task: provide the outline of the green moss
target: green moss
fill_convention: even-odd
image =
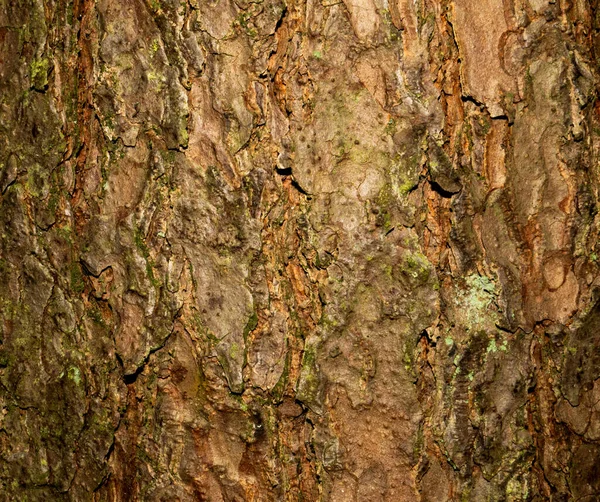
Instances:
[[[478,121],[481,128],[481,132],[483,136],[486,136],[491,128],[491,119],[486,115],[479,115]]]
[[[383,267],[383,271],[386,276],[391,279],[393,278],[393,267],[389,264],[385,264]]]
[[[52,190],[50,193],[50,198],[49,196],[47,208],[51,213],[55,213],[58,208],[59,203],[60,199],[60,193],[56,190]]]
[[[151,457],[141,446],[136,446],[136,457],[145,464],[150,466],[156,471],[160,472],[160,466],[156,459]]]
[[[393,194],[392,189],[390,184],[386,184],[380,189],[375,203],[379,211],[376,222],[378,226],[382,227],[383,231],[386,233],[393,228],[391,213],[392,207],[395,201]]]
[[[154,270],[154,263],[150,256],[150,252],[148,246],[146,245],[145,238],[140,228],[136,228],[134,234],[134,241],[137,247],[140,251],[142,255],[146,262],[146,270],[147,276],[151,284],[155,287],[160,287],[161,284],[159,280],[155,278],[153,268]]]
[[[197,312],[191,315],[193,330],[192,331],[201,335],[208,341],[210,345],[216,345],[219,341],[218,337],[205,325],[201,317]]]
[[[42,167],[38,164],[34,164],[28,169],[26,182],[25,183],[25,189],[33,197],[39,198],[47,194],[49,189],[47,176]]]
[[[402,356],[403,362],[404,367],[407,373],[416,381],[417,376],[414,369],[414,354],[412,348],[406,345],[403,348],[403,352]]]
[[[398,188],[399,192],[403,195],[406,195],[412,191],[416,185],[414,181],[410,180],[406,180],[400,184]]]
[[[325,329],[338,327],[340,324],[338,321],[324,313],[323,313],[320,319],[318,324],[324,328],[326,328]]]
[[[0,351],[0,368],[5,368],[9,366],[16,361],[14,355],[10,354],[9,353],[4,351]]]
[[[103,115],[103,124],[107,127],[112,131],[114,131],[115,127],[114,120],[115,120],[115,116],[114,112],[110,109],[106,109],[105,113]]]
[[[94,306],[88,310],[86,314],[88,318],[89,318],[97,324],[103,327],[107,326],[106,325],[101,313],[99,309],[95,306]]]
[[[188,127],[187,116],[181,118],[180,122],[180,126],[178,132],[178,138],[179,146],[185,149],[189,146],[189,135],[187,127]]]
[[[74,241],[73,236],[73,230],[69,225],[65,225],[60,227],[56,227],[57,234],[59,235],[61,239],[64,239],[69,245],[73,245]]]
[[[245,31],[247,35],[253,38],[257,36],[258,34],[257,30],[256,30],[251,21],[251,14],[247,12],[241,12],[237,18],[237,24]]]
[[[48,72],[50,64],[49,60],[45,58],[41,58],[39,59],[35,59],[31,62],[30,67],[30,75],[31,87],[37,90],[41,91],[45,90],[48,86]]]
[[[317,251],[315,254],[314,264],[316,268],[321,269],[326,269],[332,262],[332,255],[324,251],[320,252]]]
[[[286,388],[288,384],[290,367],[291,365],[291,353],[288,349],[286,356],[283,370],[281,375],[279,379],[271,391],[274,402],[279,402],[283,397],[285,393]]]
[[[413,445],[413,459],[417,459],[421,456],[425,443],[424,428],[422,423],[420,423],[417,432]]]
[[[79,263],[72,263],[70,271],[70,286],[72,291],[77,294],[81,294],[85,289],[85,283],[83,274]]]
[[[155,278],[153,268],[154,270],[154,265],[153,261],[148,258],[147,260],[146,258],[146,272],[151,284],[155,287],[160,287],[161,284],[159,280]]]
[[[320,389],[320,384],[319,369],[317,363],[317,359],[316,346],[311,345],[305,347],[302,359],[300,377],[297,385],[296,394],[296,398],[311,407],[320,407],[319,399]]]
[[[257,327],[258,323],[258,316],[256,311],[253,311],[252,315],[250,316],[249,320],[248,320],[243,332],[244,339],[246,339],[249,333],[250,333]]]
[[[11,264],[7,260],[0,258],[0,276],[3,276],[7,274],[11,268]],[[1,305],[0,303],[0,307],[1,309]]]
[[[405,255],[402,265],[402,272],[407,275],[420,284],[424,284],[428,281],[432,271],[432,266],[426,256],[419,252],[413,252]]]

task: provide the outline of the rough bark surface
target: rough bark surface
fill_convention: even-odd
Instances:
[[[600,16],[594,0],[0,0],[0,496],[1,500],[143,501],[553,501],[600,500],[600,294],[598,228],[600,113],[596,103]]]

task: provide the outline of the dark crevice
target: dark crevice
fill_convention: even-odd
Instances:
[[[295,179],[292,179],[292,186],[296,189],[301,193],[306,196],[310,198],[310,194],[304,189],[303,189]]]
[[[17,178],[15,178],[15,179],[7,183],[5,187],[2,191],[2,195],[4,195],[7,191],[17,180]]]
[[[142,362],[133,373],[125,374],[123,376],[123,380],[126,385],[129,385],[135,383],[138,377],[143,371],[147,365],[149,361],[151,356],[155,353],[164,348],[174,331],[172,331],[159,346],[155,348],[150,350]]]
[[[428,344],[434,347],[436,346],[436,340],[431,337],[428,332],[426,328],[420,334],[417,339],[417,345],[420,340],[424,338]]]
[[[134,373],[130,374],[126,374],[123,376],[123,380],[126,385],[129,385],[135,383],[139,375],[143,370],[145,367],[145,363],[138,367]]]
[[[288,176],[292,177],[291,184],[297,191],[306,196],[310,199],[312,195],[304,189],[293,177],[292,167],[282,168],[276,167],[275,169],[278,174],[283,177]]]
[[[482,108],[486,108],[485,104],[479,101],[472,96],[470,95],[461,95],[461,101],[464,103],[470,102],[471,103],[478,107]]]
[[[432,189],[441,196],[445,198],[450,198],[457,193],[455,193],[448,191],[442,188],[439,184],[432,180],[429,180]]]
[[[174,325],[170,332],[158,346],[154,348],[150,349],[148,353],[143,360],[133,373],[123,373],[123,380],[126,385],[129,385],[135,383],[138,377],[143,371],[147,365],[152,355],[157,352],[164,348],[172,336],[175,332],[175,327]],[[183,308],[179,308],[175,314],[173,320],[174,324],[177,318],[181,317],[182,309]],[[118,361],[122,368],[124,367],[123,361],[120,356],[116,354]]]
[[[83,274],[87,276],[91,276],[97,278],[99,278],[105,272],[110,269],[112,269],[112,265],[109,265],[105,267],[101,270],[97,274],[90,270],[89,266],[83,258],[79,260],[79,262],[81,266]]]
[[[281,27],[288,11],[287,6],[284,6],[279,19],[278,20],[273,31],[273,34],[276,34],[277,32]]]
[[[281,175],[282,176],[291,176],[292,174],[292,169],[290,168],[281,168],[277,167],[276,170],[277,174]]]

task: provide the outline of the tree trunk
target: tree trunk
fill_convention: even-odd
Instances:
[[[598,225],[600,110],[596,105],[598,29],[597,0],[186,0],[0,0],[0,500],[145,501],[555,501],[600,499],[600,299]]]

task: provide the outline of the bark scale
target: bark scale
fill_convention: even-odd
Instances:
[[[597,59],[599,21],[596,0],[342,0],[128,0],[3,0],[0,4],[0,490],[2,500],[153,500],[494,501],[595,500],[600,497],[600,305],[598,301],[598,155]]]

